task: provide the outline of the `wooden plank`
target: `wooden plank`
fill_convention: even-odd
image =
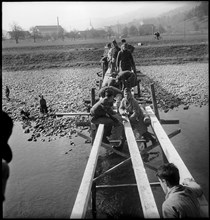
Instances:
[[[102,139],[104,130],[104,125],[102,124],[100,124],[97,131],[96,135],[90,154],[86,167],[82,180],[77,196],[75,202],[70,218],[84,218],[85,216],[88,203],[92,185],[92,181],[94,176],[98,158],[98,155]]]
[[[91,114],[88,112],[70,112],[66,113],[55,113],[56,116],[78,116],[79,115],[88,116]]]
[[[150,106],[147,106],[146,109],[147,112],[150,117],[151,121],[151,125],[153,130],[157,137],[161,147],[168,161],[175,164],[179,170],[180,174],[180,182],[184,182],[182,181],[186,178],[193,178],[191,174],[182,160],[180,156],[171,142],[164,130],[159,121],[152,110]],[[202,215],[203,217],[207,217],[209,216],[208,211],[208,203],[204,195],[201,195],[203,196],[199,198],[199,203],[200,201]]]
[[[132,162],[138,190],[145,219],[146,218],[160,218],[156,204],[154,198],[147,175],[138,147],[137,143],[136,143],[134,134],[133,133],[131,125],[128,118],[127,119],[128,121],[124,123],[124,127],[127,140]]]

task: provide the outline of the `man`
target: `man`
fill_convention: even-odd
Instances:
[[[5,199],[5,193],[7,181],[9,177],[9,165],[7,165],[11,162],[12,158],[12,152],[10,146],[8,145],[8,141],[12,133],[13,126],[13,122],[11,118],[8,115],[8,114],[3,111],[2,112],[2,117],[1,121],[2,127],[2,139],[1,143],[2,151],[2,204]]]
[[[110,60],[111,68],[111,72],[113,72],[117,70],[116,67],[116,62],[118,54],[118,53],[120,50],[120,49],[115,39],[114,41],[113,39],[112,44],[112,49],[110,51],[110,57],[111,55]]]
[[[122,118],[114,111],[112,109],[113,104],[114,100],[114,95],[112,90],[108,89],[105,92],[104,98],[102,98],[91,108],[90,112],[92,119],[91,117],[91,122],[98,126],[100,124],[104,124],[104,132],[102,142],[109,144],[109,141],[107,137],[111,135],[112,127],[115,126],[121,126],[122,120]]]
[[[6,86],[5,92],[7,100],[9,101],[11,99],[9,97],[10,91],[8,86]]]
[[[159,32],[155,32],[154,34],[157,40],[161,39],[160,38],[160,33]]]
[[[157,172],[157,176],[160,180],[161,185],[166,195],[165,200],[162,206],[163,217],[166,218],[199,218],[200,216],[200,209],[199,204],[197,198],[201,196],[203,192],[202,191],[201,187],[192,179],[188,178],[184,180],[183,185],[179,184],[180,179],[179,172],[178,168],[172,163],[169,163],[162,165],[158,168]]]
[[[128,50],[128,45],[129,44],[125,43],[121,46],[121,51],[118,52],[120,53],[118,53],[116,62],[117,70],[118,72],[122,71],[126,71],[126,70],[130,71],[133,70],[133,71],[136,75],[136,68],[134,60],[132,55]]]
[[[43,114],[48,112],[47,108],[46,101],[43,97],[43,95],[41,95],[40,98],[40,112],[43,113]]]
[[[137,137],[140,138],[141,138],[146,132],[148,136],[147,125],[144,120],[146,116],[146,118],[148,118],[146,112],[143,108],[144,107],[140,107],[136,99],[132,96],[130,88],[128,88],[128,87],[124,89],[124,97],[121,102],[119,108],[119,112],[121,116],[127,116],[129,119],[133,130]],[[123,132],[122,140],[121,145],[117,146],[120,151],[123,147],[124,143],[126,139],[125,133]],[[151,142],[155,142],[155,140],[151,135],[150,138],[153,141]]]
[[[109,51],[111,48],[111,43],[108,43],[105,47],[104,53],[100,61],[102,66],[103,76],[104,79],[104,76],[108,68],[109,60],[108,55]]]
[[[121,85],[121,89],[123,90],[127,87],[132,88],[130,87],[135,87],[137,84],[137,78],[135,73],[131,71],[126,70],[124,71],[119,72],[116,78],[116,82]]]
[[[134,51],[135,47],[129,44],[128,45],[128,51],[132,52],[131,53],[131,55]],[[126,40],[124,39],[121,40],[122,46],[125,42],[126,44]]]

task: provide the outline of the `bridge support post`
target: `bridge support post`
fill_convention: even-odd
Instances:
[[[92,190],[91,188],[92,194],[92,213],[93,219],[96,219],[97,215],[96,206],[96,182],[93,181],[92,184]]]

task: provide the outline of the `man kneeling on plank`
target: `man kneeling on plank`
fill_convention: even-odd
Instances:
[[[200,186],[192,179],[188,178],[184,179],[182,184],[179,183],[180,179],[179,171],[177,167],[172,163],[168,163],[160,166],[158,169],[156,174],[160,181],[160,183],[166,195],[165,200],[162,205],[162,210],[163,218],[197,218],[201,217],[200,214],[200,206],[197,198],[201,196],[203,192]]]
[[[104,97],[103,97],[91,108],[90,113],[92,117],[91,120],[91,122],[98,126],[100,124],[104,124],[104,132],[102,142],[109,144],[110,143],[107,137],[109,137],[111,134],[112,128],[113,126],[117,127],[118,126],[122,126],[123,118],[112,109],[114,100],[114,93],[112,89],[107,88],[104,93]]]
[[[129,119],[133,130],[137,137],[135,138],[140,138],[146,136],[148,140],[150,139],[154,144],[156,141],[147,130],[148,125],[150,120],[145,111],[143,108],[144,107],[140,107],[137,101],[132,95],[131,91],[129,87],[126,87],[124,90],[124,97],[120,103],[119,112],[122,116],[127,116]],[[126,139],[125,132],[123,132],[122,140],[121,145],[120,145],[115,149],[121,150],[123,147],[124,143]]]
[[[126,71],[120,71],[117,76],[116,79],[116,83],[119,84],[121,89],[123,90],[127,87],[132,88],[130,87],[135,87],[137,84],[137,77],[136,73],[133,72],[128,70],[124,70]]]

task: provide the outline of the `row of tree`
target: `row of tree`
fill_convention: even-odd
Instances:
[[[120,36],[125,38],[129,36],[134,36],[151,35],[158,30],[161,34],[165,31],[163,27],[159,28],[161,27],[156,28],[155,26],[151,24],[147,24],[139,25],[139,27],[134,26],[136,25],[131,25],[130,27],[124,26],[120,32],[115,30],[112,26],[107,27],[107,30],[101,29],[102,30],[92,29],[83,31],[73,30],[69,32],[66,31],[62,28],[59,29],[59,31],[49,34],[45,35],[40,34],[36,27],[31,27],[29,31],[24,31],[21,27],[21,26],[15,23],[11,26],[11,31],[9,31],[10,37],[16,41],[18,44],[20,39],[24,39],[31,38],[36,42],[37,39],[49,40],[49,39],[53,40],[60,39],[64,40],[65,38],[74,39],[72,40],[79,39],[84,39],[105,38],[110,38],[114,36],[118,38],[120,37]],[[2,39],[4,40],[6,36],[2,35]]]

